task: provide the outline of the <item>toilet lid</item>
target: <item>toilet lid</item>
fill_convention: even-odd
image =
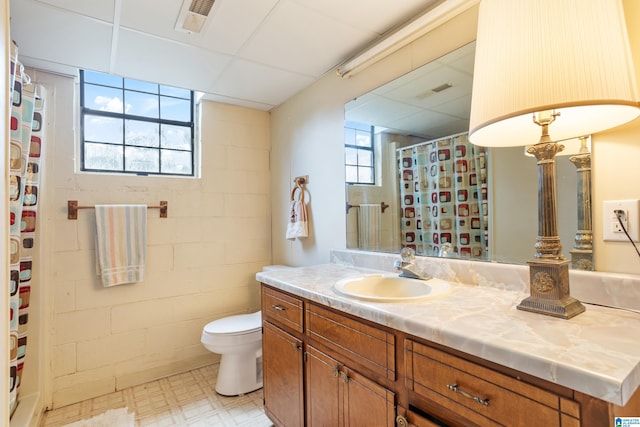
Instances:
[[[216,320],[209,323],[204,327],[204,332],[211,334],[229,334],[238,335],[253,332],[261,328],[261,312],[256,313],[231,316]]]

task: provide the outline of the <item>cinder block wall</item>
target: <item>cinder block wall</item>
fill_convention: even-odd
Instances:
[[[51,242],[50,267],[42,282],[48,293],[45,302],[51,312],[45,326],[51,359],[49,366],[50,396],[45,398],[45,405],[58,407],[217,361],[217,356],[205,350],[200,343],[201,329],[207,322],[228,315],[259,310],[259,289],[254,276],[271,258],[270,174],[269,167],[270,135],[269,113],[205,101],[202,105],[202,175],[201,179],[167,178],[75,173],[75,155],[74,80],[38,72],[38,78],[54,91],[51,121],[53,139],[46,148],[46,195],[48,216],[43,231]],[[95,273],[94,240],[94,216],[92,210],[81,210],[77,222],[66,219],[66,204],[71,199],[85,205],[104,203],[144,203],[156,206],[161,199],[169,202],[168,219],[160,219],[157,210],[148,211],[148,260],[144,282],[104,288]]]

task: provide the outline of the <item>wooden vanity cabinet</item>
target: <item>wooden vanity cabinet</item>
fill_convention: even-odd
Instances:
[[[350,369],[312,346],[307,346],[305,371],[306,377],[307,426],[347,426],[351,427],[362,426],[395,426],[395,410],[394,393],[370,380],[357,372]]]
[[[312,303],[308,303],[305,309],[305,323],[307,344],[305,366],[307,426],[343,426],[347,427],[368,426],[391,427],[395,425],[395,393],[385,386],[393,383],[395,375],[394,335]],[[377,378],[379,383],[371,379]]]
[[[394,335],[363,323],[264,285],[262,291],[263,335],[263,375],[265,412],[276,425],[284,427],[318,426],[345,427],[391,427],[395,426],[395,394],[384,386],[393,383],[395,376]],[[370,378],[379,378],[381,384]]]
[[[279,427],[304,426],[304,398],[303,365],[304,351],[302,338],[303,324],[303,304],[302,300],[268,288],[262,287],[263,338],[262,342],[263,360],[263,390],[265,411],[268,417]]]
[[[612,425],[615,416],[640,416],[640,392],[636,392],[624,408],[550,382],[435,344],[423,339],[364,320],[263,285],[262,290],[264,395],[266,414],[279,427],[317,426],[436,427],[448,426],[573,427],[602,427]]]

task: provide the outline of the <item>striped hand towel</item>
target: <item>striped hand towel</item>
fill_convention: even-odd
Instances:
[[[102,277],[103,286],[108,287],[128,283],[141,282],[144,278],[144,272],[146,260],[146,205],[95,205],[96,223],[96,262],[97,274]]]

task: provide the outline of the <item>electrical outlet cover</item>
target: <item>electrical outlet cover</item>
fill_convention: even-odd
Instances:
[[[626,225],[627,231],[634,242],[640,242],[640,200],[617,200],[613,201],[603,201],[603,241],[628,241],[628,238],[623,231],[616,231],[619,227],[619,223],[615,213],[616,210],[622,210],[626,218]]]

